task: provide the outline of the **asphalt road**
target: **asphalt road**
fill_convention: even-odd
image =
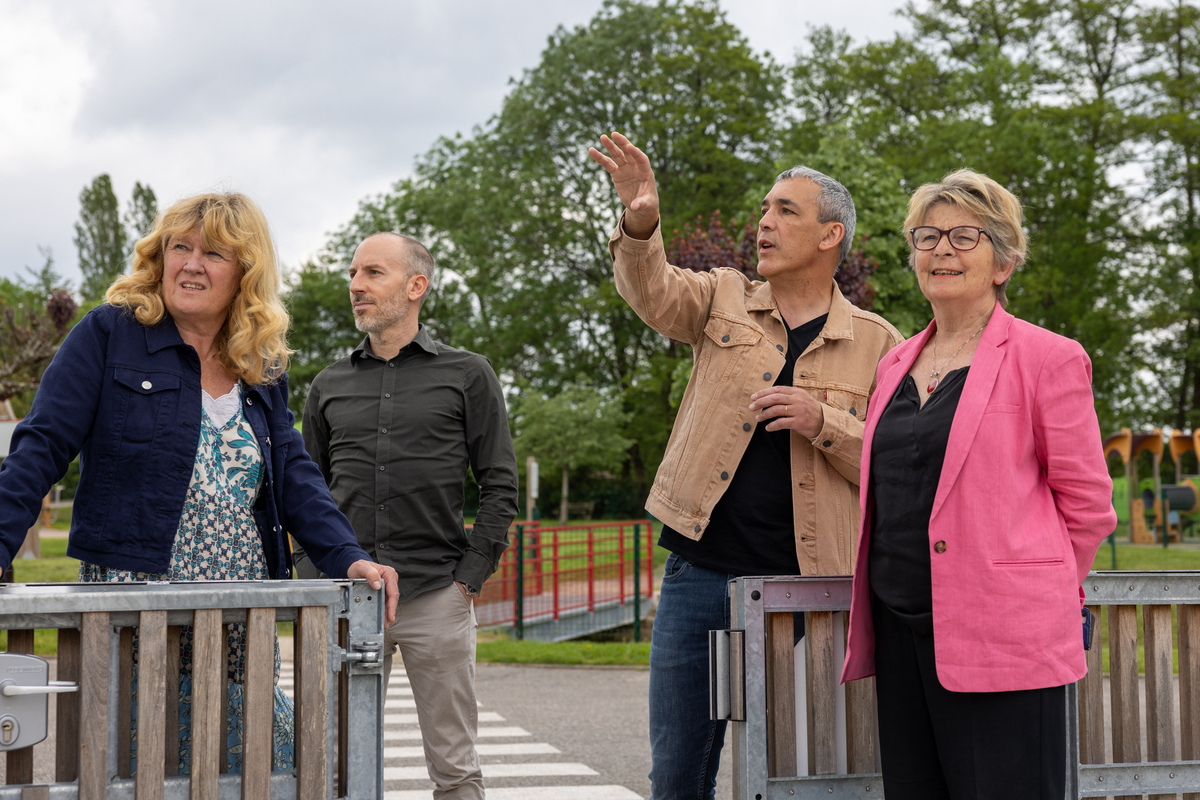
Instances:
[[[510,725],[518,725],[528,730],[536,741],[548,742],[563,752],[559,759],[585,763],[601,776],[577,780],[581,783],[619,784],[648,799],[650,792],[649,773],[648,702],[649,671],[645,668],[594,668],[480,664],[477,668],[476,687],[481,709],[499,712]],[[722,769],[718,779],[717,798],[726,800],[733,795],[728,770]]]

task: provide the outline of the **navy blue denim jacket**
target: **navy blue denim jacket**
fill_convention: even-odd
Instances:
[[[201,412],[200,360],[194,349],[183,342],[169,314],[157,326],[143,326],[127,311],[105,304],[93,310],[73,329],[46,370],[29,415],[15,428],[9,454],[0,467],[0,565],[6,569],[40,510],[42,499],[78,453],[82,476],[74,502],[67,555],[109,568],[165,573],[190,482],[199,440]],[[287,405],[287,376],[272,384],[245,388],[242,408],[263,453],[266,475],[253,512],[271,578],[289,578],[292,559],[284,537],[290,531],[325,574],[343,578],[352,562],[368,558],[343,514],[335,507],[322,475],[308,455]]]

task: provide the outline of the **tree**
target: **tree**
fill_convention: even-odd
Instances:
[[[99,300],[116,277],[124,272],[127,260],[127,234],[120,218],[118,203],[108,174],[101,174],[82,190],[80,197],[80,219],[75,225],[76,235],[74,241],[78,250],[79,268],[83,275],[83,283],[80,290],[85,300]]]
[[[287,344],[294,351],[289,364],[289,405],[297,417],[301,415],[312,382],[320,371],[330,364],[347,355],[362,339],[364,334],[356,330],[349,300],[349,280],[346,272],[319,261],[310,260],[304,263],[299,271],[290,276],[283,297],[291,318]]]
[[[1179,429],[1200,427],[1200,9],[1179,0],[1171,7],[1147,11],[1140,24],[1149,69],[1145,77],[1150,99],[1146,119],[1147,134],[1153,146],[1149,172],[1154,193],[1159,199],[1156,210],[1161,222],[1151,233],[1155,244],[1153,277],[1155,292],[1151,321],[1157,330],[1150,363],[1167,394],[1162,411],[1163,419]]]
[[[132,192],[130,203],[125,214],[124,222],[128,229],[128,237],[130,253],[134,244],[153,230],[158,214],[158,207],[155,193],[150,186],[135,182]]]
[[[602,389],[618,392],[627,410],[639,410],[625,433],[632,442],[626,467],[643,496],[665,446],[674,410],[669,406],[670,377],[677,362],[664,340],[641,322],[614,290],[607,242],[621,206],[609,180],[585,154],[603,132],[620,129],[644,147],[654,163],[664,210],[663,230],[669,231],[728,202],[741,205],[748,190],[770,178],[776,139],[776,114],[783,95],[780,71],[767,59],[757,56],[714,2],[608,0],[588,25],[554,32],[539,64],[516,81],[498,114],[470,135],[444,139],[418,160],[414,177],[398,182],[389,193],[363,202],[356,217],[330,241],[330,251],[344,264],[362,237],[384,229],[411,234],[432,247],[443,276],[424,317],[448,343],[486,354],[506,378],[552,394],[582,370]]]
[[[58,346],[72,325],[78,307],[66,288],[57,287],[44,292],[0,279],[0,402],[35,390],[43,371],[57,351]],[[45,277],[52,273],[52,259],[39,275]]]
[[[619,433],[630,415],[621,408],[621,401],[603,395],[580,376],[577,382],[567,385],[552,397],[532,390],[524,392],[513,399],[511,413],[515,434],[514,443],[520,463],[528,456],[533,456],[549,470],[561,470],[562,486],[559,520],[565,524],[568,517],[569,475],[571,470],[580,468],[605,469],[613,468],[622,461],[631,442]]]

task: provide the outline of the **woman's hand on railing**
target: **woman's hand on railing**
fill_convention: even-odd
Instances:
[[[398,577],[396,572],[393,568],[375,563],[367,560],[360,560],[353,563],[347,571],[347,577],[354,579],[366,579],[371,587],[377,590],[384,586],[386,607],[386,627],[390,627],[394,620],[398,598]]]

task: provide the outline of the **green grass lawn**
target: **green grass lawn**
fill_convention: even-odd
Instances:
[[[478,635],[477,652],[477,661],[491,663],[541,664],[568,665],[600,665],[649,666],[649,642],[604,642],[570,641],[558,643],[549,643],[533,641],[517,641],[498,634],[482,633]]]

